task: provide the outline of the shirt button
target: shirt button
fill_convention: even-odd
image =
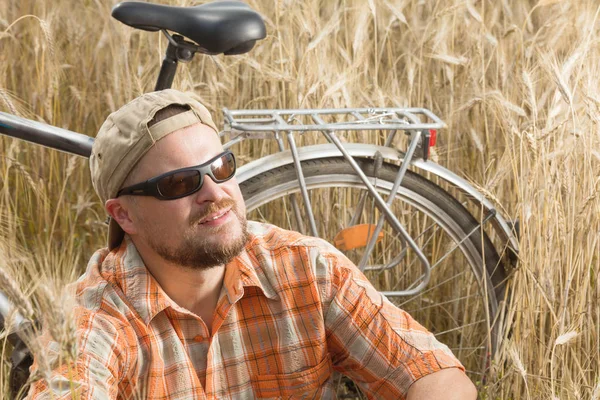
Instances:
[[[194,337],[194,341],[196,342],[200,342],[203,341],[203,337],[201,335],[197,335]]]

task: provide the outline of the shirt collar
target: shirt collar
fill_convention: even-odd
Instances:
[[[107,280],[112,281],[123,291],[124,296],[147,326],[158,313],[169,307],[181,312],[186,311],[170,299],[146,267],[135,246],[127,234],[124,239],[119,247],[110,252],[102,262],[102,270],[109,275]],[[258,287],[268,299],[278,299],[279,297],[267,278],[259,261],[249,252],[252,240],[249,240],[244,250],[227,265],[224,278],[223,287],[231,304],[235,303],[243,296],[245,287]]]
[[[244,250],[228,264],[227,263],[223,285],[230,303],[235,303],[243,296],[245,287],[258,287],[268,299],[280,299],[276,291],[275,291],[265,273],[261,264],[251,251],[251,244],[252,240],[249,240]]]
[[[111,281],[121,289],[126,300],[135,310],[147,326],[158,313],[175,303],[166,295],[166,294],[155,279],[149,272],[144,263],[135,246],[127,234],[119,247],[112,250],[102,262],[102,271],[109,274],[107,280]]]

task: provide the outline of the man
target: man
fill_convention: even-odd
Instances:
[[[334,398],[332,373],[335,369],[351,377],[370,398],[445,399],[475,399],[476,392],[457,359],[425,329],[382,297],[349,260],[326,242],[264,224],[246,221],[244,201],[235,178],[235,156],[223,150],[214,124],[206,108],[188,95],[172,89],[143,95],[109,116],[97,135],[90,162],[93,185],[111,217],[108,248],[95,252],[77,286],[78,359],[75,365],[57,366],[50,381],[40,380],[31,388],[31,398],[70,398],[73,389],[83,398],[216,399],[285,398]]]

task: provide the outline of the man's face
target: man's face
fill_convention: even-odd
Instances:
[[[208,268],[227,263],[242,250],[247,239],[245,207],[241,192],[235,177],[223,183],[217,184],[207,175],[200,190],[188,196],[173,200],[160,200],[153,197],[141,196],[126,199],[135,230],[131,235],[136,243],[149,248],[167,261],[189,268]],[[223,151],[219,137],[212,129],[202,124],[196,124],[170,134],[158,141],[139,162],[131,179],[137,183],[176,169],[199,165],[211,159]]]

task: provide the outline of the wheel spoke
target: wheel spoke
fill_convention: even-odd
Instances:
[[[436,337],[444,335],[452,332],[456,332],[458,330],[462,329],[466,327],[472,326],[483,323],[487,323],[487,321],[485,320],[480,320],[474,322],[457,327],[444,331],[440,332],[436,332],[435,335]]]
[[[450,277],[446,279],[434,286],[430,287],[429,288],[410,298],[404,302],[398,305],[398,307],[402,308],[404,304],[406,304],[411,301],[413,301],[431,292],[437,288],[465,274],[465,271],[463,271]]]
[[[399,283],[391,290],[393,291],[397,290],[399,285],[407,274],[411,272],[413,265],[419,261],[416,257],[411,262],[406,268],[402,276],[398,279]],[[424,276],[425,275],[420,275],[416,280],[412,281],[412,283],[408,286],[407,291],[415,287],[420,283]],[[425,242],[422,248],[425,248],[433,238],[435,233],[435,231]],[[441,228],[438,226],[435,227],[436,231]],[[423,235],[419,235],[415,241],[422,236]]]
[[[470,295],[464,296],[449,300],[441,302],[435,302],[434,304],[427,306],[421,306],[417,309],[405,309],[403,310],[407,312],[410,314],[418,312],[437,307],[441,306],[455,303],[459,301],[463,301],[467,299],[476,297],[481,299],[481,295],[472,294]],[[416,298],[412,298],[411,301],[415,299]]]
[[[454,247],[441,258],[435,262],[437,263],[432,266],[432,269],[443,261],[448,255],[456,250],[456,249],[460,248],[460,245],[464,243],[476,230],[478,230],[481,225],[477,225],[472,231],[463,238],[462,238],[460,242],[456,243]]]

